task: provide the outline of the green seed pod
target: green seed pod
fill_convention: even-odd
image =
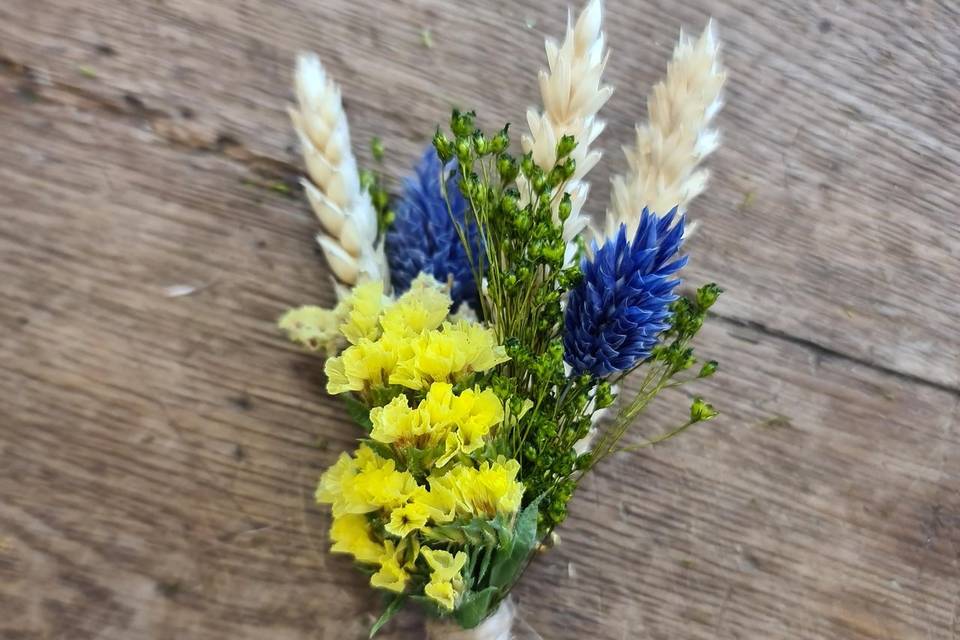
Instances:
[[[705,311],[713,305],[723,291],[719,286],[714,283],[710,283],[698,289],[696,296],[697,304],[701,311]]]
[[[451,119],[451,130],[457,138],[466,138],[470,136],[475,129],[474,124],[475,112],[462,113],[458,110],[454,108]]]
[[[446,163],[453,157],[454,153],[453,143],[438,129],[433,138],[433,144],[442,163]]]
[[[371,152],[374,160],[378,162],[382,162],[385,154],[385,149],[382,140],[378,137],[374,136],[371,141]]]
[[[503,183],[512,183],[516,178],[519,172],[519,168],[515,159],[508,155],[503,155],[499,157],[497,165],[499,174]]]
[[[691,422],[699,422],[709,420],[718,415],[718,412],[708,403],[698,396],[694,400],[691,406],[690,415]]]
[[[556,154],[558,161],[566,157],[576,148],[577,143],[573,135],[563,135],[557,145],[556,150]]]
[[[533,160],[532,153],[526,153],[522,158],[520,164],[521,171],[525,177],[529,178],[534,172],[537,168]]]
[[[490,149],[491,153],[502,153],[509,147],[509,123],[504,126],[504,128],[496,134],[491,142]]]
[[[569,193],[564,193],[562,200],[558,207],[558,216],[561,222],[565,222],[570,216],[572,212],[572,201]]]
[[[489,144],[483,132],[478,130],[473,133],[472,142],[473,146],[479,156],[485,156],[489,151]]]
[[[711,361],[713,360],[707,362],[702,366],[698,375],[698,378],[705,378],[713,375],[717,370],[719,365],[717,361]]]
[[[467,139],[459,139],[456,143],[456,151],[457,159],[460,161],[461,165],[466,165],[467,162],[472,160],[472,151],[470,143]]]

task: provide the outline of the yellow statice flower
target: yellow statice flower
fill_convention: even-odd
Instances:
[[[397,470],[395,460],[382,458],[362,444],[355,459],[344,453],[322,476],[315,497],[318,503],[330,503],[335,518],[348,514],[366,514],[382,509],[392,509],[404,505],[418,489],[417,481],[409,472]]]
[[[384,294],[383,283],[378,280],[361,283],[353,288],[349,297],[343,301],[345,319],[340,326],[340,331],[351,344],[356,344],[363,340],[376,340],[380,334],[380,316],[385,306],[389,303],[389,299]]]
[[[452,301],[445,288],[430,275],[421,273],[413,282],[409,290],[397,299],[383,314],[380,321],[383,332],[399,337],[412,337],[438,328],[447,317]]]
[[[316,502],[331,504],[340,499],[344,491],[344,485],[349,483],[359,470],[358,461],[349,454],[345,452],[340,454],[337,461],[326,470],[321,476],[315,495]],[[361,448],[369,451],[368,447]]]
[[[419,437],[429,431],[429,425],[424,425],[421,419],[421,412],[410,407],[406,395],[401,393],[393,398],[390,403],[382,407],[376,407],[371,410],[369,415],[372,425],[371,438],[376,441],[391,444],[395,443],[399,446],[416,445]]]
[[[464,370],[469,371],[486,371],[497,365],[509,360],[504,346],[498,344],[494,330],[479,323],[465,321],[461,320],[455,323],[445,323],[443,332],[454,337],[458,344],[464,351]]]
[[[337,394],[351,391],[362,392],[375,388],[386,386],[402,352],[402,343],[391,338],[385,337],[375,341],[364,339],[346,349],[340,356],[328,359],[325,364],[325,372],[328,378],[327,389],[328,393]]]
[[[457,514],[457,498],[451,488],[441,483],[434,485],[431,478],[430,490],[422,487],[412,496],[412,501],[426,509],[429,519],[435,523],[440,524],[448,523],[454,520]]]
[[[476,507],[484,507],[487,513],[491,512],[488,505],[493,505],[495,511],[504,514],[512,514],[520,509],[524,488],[523,483],[516,480],[521,465],[514,459],[507,459],[500,455],[494,463],[486,462],[482,463],[476,474],[476,483],[471,488],[471,500]]]
[[[409,472],[396,470],[394,460],[390,459],[380,467],[362,471],[352,478],[349,484],[350,493],[356,496],[354,504],[366,507],[365,513],[381,509],[392,509],[405,504],[417,489],[418,485],[415,479]]]
[[[344,305],[340,304],[333,309],[328,309],[317,306],[303,306],[289,310],[281,317],[278,323],[279,328],[285,331],[290,340],[303,346],[312,351],[323,351],[327,353],[334,353],[342,343],[342,335],[338,329],[345,313]]]
[[[371,586],[399,593],[405,589],[409,577],[403,565],[402,554],[398,554],[393,541],[387,540],[384,544],[383,552],[380,561],[380,570],[372,576],[370,582]]]
[[[519,510],[525,485],[515,479],[521,467],[517,461],[499,456],[495,462],[484,461],[478,470],[464,465],[456,465],[445,474],[431,477],[429,481],[431,494],[435,491],[449,491],[455,498],[458,515],[492,518],[499,514],[510,516]]]
[[[447,610],[453,610],[459,597],[463,591],[464,585],[461,572],[467,561],[467,554],[462,551],[458,552],[455,556],[444,550],[435,550],[424,547],[419,550],[432,570],[430,582],[424,587],[424,593]]]
[[[416,408],[410,407],[407,397],[403,394],[396,395],[386,406],[373,408],[369,413],[372,426],[371,439],[400,448],[411,447],[426,451],[439,447],[443,447],[443,452],[435,461],[436,466],[443,466],[459,453],[470,454],[485,446],[485,440],[495,426],[502,422],[504,415],[502,403],[492,390],[467,389],[458,395],[453,393],[453,386],[449,383],[436,382],[431,385],[425,397]]]
[[[389,522],[384,527],[387,532],[398,537],[402,538],[413,532],[421,529],[425,527],[429,518],[431,512],[426,506],[421,503],[414,501],[393,509],[391,513]]]
[[[451,408],[456,420],[456,430],[461,452],[469,454],[484,446],[484,438],[489,434],[493,427],[501,423],[504,417],[503,405],[500,400],[492,390],[488,389],[481,391],[474,389],[467,389],[453,400]]]
[[[366,516],[357,514],[347,514],[334,518],[330,530],[330,536],[333,543],[331,551],[335,553],[348,553],[353,555],[358,562],[373,564],[379,563],[384,551],[383,546],[373,538],[372,528]]]
[[[453,382],[470,373],[485,371],[509,359],[503,346],[497,344],[493,331],[479,324],[460,321],[456,324],[444,323],[441,330],[428,332],[410,340],[408,354],[397,363],[395,371],[390,375],[390,382],[416,390],[425,388],[434,382]]]

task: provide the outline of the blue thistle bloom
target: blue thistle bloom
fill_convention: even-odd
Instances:
[[[661,333],[670,326],[670,304],[678,297],[672,292],[681,280],[672,276],[686,264],[687,256],[676,257],[683,240],[684,221],[675,208],[661,218],[644,208],[632,242],[628,242],[625,224],[621,225],[618,233],[598,248],[594,242],[594,257],[592,261],[584,260],[581,266],[584,276],[582,282],[569,293],[565,315],[565,359],[576,374],[588,372],[598,377],[604,377],[614,372],[626,371],[649,356]]]
[[[455,310],[461,302],[466,302],[475,308],[479,308],[479,298],[469,259],[453,222],[441,189],[441,174],[446,176],[446,191],[453,217],[467,232],[473,257],[481,255],[476,224],[466,225],[467,203],[459,188],[459,176],[453,163],[443,167],[435,149],[431,146],[424,153],[413,174],[405,180],[403,196],[398,205],[395,219],[385,234],[385,250],[390,270],[391,282],[398,294],[406,291],[419,273],[425,272],[434,276],[438,281],[445,282],[452,276],[453,286],[451,293]]]

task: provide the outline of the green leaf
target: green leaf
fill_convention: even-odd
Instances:
[[[490,584],[500,589],[506,589],[510,587],[525,564],[526,560],[537,544],[537,518],[542,495],[528,505],[520,514],[517,519],[512,536],[507,545],[502,542],[490,572]]]
[[[468,521],[457,521],[449,524],[435,526],[424,530],[424,535],[429,539],[452,542],[460,544],[469,544],[475,546],[496,546],[500,540],[499,527],[495,521],[489,521],[476,518]]]
[[[348,415],[360,426],[364,428],[364,430],[368,432],[372,430],[372,423],[369,417],[369,408],[354,397],[347,395],[345,398],[346,407]]]
[[[361,442],[366,445],[378,455],[383,458],[391,459],[394,458],[394,451],[390,445],[371,439],[362,439]]]
[[[372,627],[370,631],[369,638],[373,638],[378,631],[401,609],[406,597],[404,594],[398,594],[389,601],[384,611]]]
[[[463,597],[460,605],[453,615],[460,625],[465,629],[473,628],[480,624],[486,617],[490,607],[490,603],[492,598],[498,590],[496,587],[489,587],[479,592],[473,591],[467,592]]]

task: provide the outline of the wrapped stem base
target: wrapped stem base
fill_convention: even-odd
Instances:
[[[517,615],[517,608],[511,597],[507,597],[498,607],[496,611],[485,619],[480,625],[471,629],[463,629],[454,622],[438,620],[428,620],[426,624],[426,640],[517,640],[513,633]]]

